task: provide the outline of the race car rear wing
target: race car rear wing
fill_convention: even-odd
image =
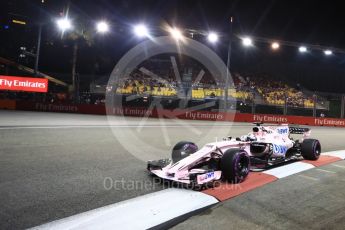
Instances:
[[[290,134],[305,134],[309,132],[310,130],[309,128],[293,127],[289,127],[289,130]]]

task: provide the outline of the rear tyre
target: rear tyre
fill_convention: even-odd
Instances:
[[[316,160],[320,157],[321,151],[321,145],[319,141],[315,139],[304,139],[301,145],[301,153],[304,159],[309,160]]]
[[[222,172],[223,179],[231,183],[240,183],[245,180],[249,173],[250,167],[250,159],[246,151],[238,149],[228,149],[224,154],[222,158],[220,163],[220,167]]]
[[[193,153],[194,153],[198,150],[198,146],[192,142],[184,141],[180,141],[182,142],[178,142],[174,147],[172,151],[172,157],[173,163],[177,162],[188,156]]]

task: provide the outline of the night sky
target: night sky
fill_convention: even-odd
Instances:
[[[327,47],[345,49],[345,16],[341,1],[284,1],[264,0],[248,1],[244,0],[232,1],[199,1],[145,0],[137,1],[125,0],[121,1],[101,0],[94,1],[86,0],[46,0],[43,5],[40,0],[12,0],[3,2],[0,11],[0,41],[2,45],[0,49],[0,56],[21,62],[32,67],[32,61],[18,60],[18,51],[20,46],[34,47],[37,37],[37,21],[44,22],[41,52],[40,68],[43,72],[64,73],[70,73],[72,52],[71,42],[66,35],[62,38],[54,23],[55,19],[69,6],[69,15],[74,24],[81,22],[92,30],[97,20],[104,19],[111,23],[111,33],[103,36],[93,36],[93,45],[82,44],[79,54],[78,65],[78,73],[87,74],[93,73],[101,75],[109,74],[119,58],[132,47],[141,42],[132,35],[131,26],[139,22],[143,22],[155,29],[165,23],[182,28],[189,28],[206,30],[210,29],[225,34],[229,33],[229,17],[234,16],[233,35],[249,35],[289,41],[300,42],[306,44],[318,44]],[[272,54],[267,44],[260,45],[253,51],[247,52],[234,38],[232,57],[233,69],[243,69],[246,65],[256,62],[264,57],[268,60],[277,60],[277,56],[281,62],[304,64],[299,68],[307,74],[312,65],[324,66],[328,70],[333,71],[330,75],[339,77],[344,75],[345,54],[336,54],[329,60],[325,60],[324,56],[320,51],[309,54],[310,59],[297,57],[295,48],[287,47],[282,47],[278,54]],[[227,37],[221,37],[219,44],[212,48],[225,60],[228,43]],[[10,22],[13,18],[27,21],[27,26],[17,25]],[[157,31],[157,35],[165,34]],[[345,83],[340,79],[339,84]],[[42,13],[40,13],[40,6],[42,6]],[[319,75],[323,72],[317,71]]]

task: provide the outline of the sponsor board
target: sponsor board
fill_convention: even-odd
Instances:
[[[185,112],[184,116],[186,119],[199,120],[216,120],[223,121],[225,116],[224,115],[224,114],[212,112],[202,112],[195,111],[191,112]]]
[[[105,115],[105,107],[101,105],[77,105],[73,104],[45,103],[39,103],[23,101],[17,101],[16,104],[16,108],[17,110],[38,111],[53,112],[74,113],[90,114]]]
[[[324,118],[315,118],[314,120],[314,124],[320,126],[324,126],[322,125],[329,126],[345,126],[345,121],[344,119],[340,119]]]
[[[4,99],[0,99],[0,109],[6,109],[15,110],[16,108],[16,101],[14,100]]]
[[[254,122],[258,121],[258,122],[275,123],[286,123],[288,122],[288,118],[284,116],[274,115],[262,115],[254,114],[253,116],[253,120]]]
[[[32,78],[13,76],[6,76],[0,75],[0,90],[24,91],[33,92],[42,92],[44,93],[48,91],[48,79],[42,78]]]
[[[77,105],[72,105],[54,104],[49,104],[39,103],[35,103],[35,109],[40,111],[44,111],[61,112],[76,112],[76,114],[79,110]]]
[[[112,111],[106,111],[105,105],[84,105],[62,104],[39,103],[20,101],[13,101],[16,103],[11,103],[13,109],[41,111],[78,113],[103,115],[108,114],[124,116],[149,117],[173,119],[172,118],[195,120],[225,121],[244,122],[258,122],[283,124],[295,124],[317,126],[330,126],[345,127],[345,119],[327,118],[320,118],[297,116],[271,115],[267,114],[247,114],[204,111],[169,110],[159,110],[155,109],[149,110],[145,108],[133,107],[129,107],[113,108]],[[280,130],[281,134],[285,134],[287,130],[284,129]],[[4,104],[3,108],[5,108],[5,102],[0,101],[0,109],[2,104]],[[7,99],[6,104],[9,103]]]

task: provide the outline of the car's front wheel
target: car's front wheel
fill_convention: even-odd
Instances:
[[[193,153],[197,151],[198,150],[198,146],[192,142],[184,141],[179,141],[174,147],[172,151],[172,159],[174,163],[179,161]]]
[[[248,175],[250,170],[250,159],[246,151],[238,149],[230,149],[226,151],[222,157],[220,164],[223,179],[231,183],[240,183],[245,180],[245,179]]]

